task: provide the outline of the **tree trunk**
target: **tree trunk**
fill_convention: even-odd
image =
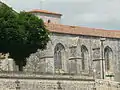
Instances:
[[[23,65],[20,64],[19,67],[19,71],[23,71]]]

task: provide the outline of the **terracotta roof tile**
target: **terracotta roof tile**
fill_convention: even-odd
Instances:
[[[105,37],[116,38],[120,38],[120,31],[118,30],[107,30],[101,29],[89,28],[85,27],[73,26],[64,25],[58,24],[49,23],[48,25],[46,22],[46,25],[49,31],[50,29],[50,32],[63,33],[68,34],[83,35],[94,36]]]
[[[42,13],[51,14],[63,16],[61,15],[63,14],[52,12],[45,10],[35,9],[27,12],[36,13]]]

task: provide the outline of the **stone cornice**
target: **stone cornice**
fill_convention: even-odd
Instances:
[[[18,72],[14,73],[10,72],[3,72],[5,73],[1,72],[0,73],[0,78],[6,78],[10,79],[8,78],[13,79],[36,79],[51,80],[63,80],[76,81],[76,80],[79,81],[94,81],[93,77],[78,76],[76,75],[54,75],[50,74],[52,75],[43,74],[29,73],[24,73]]]

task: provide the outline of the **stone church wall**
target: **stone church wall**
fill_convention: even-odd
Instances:
[[[81,50],[80,50],[82,45],[85,45],[87,47],[88,51],[89,55],[88,53],[89,61],[88,59],[88,64],[87,64],[89,69],[88,70],[92,69],[93,67],[94,69],[93,60],[95,59],[93,55],[93,49],[99,48],[99,52],[100,51],[98,55],[97,59],[101,59],[101,40],[100,42],[101,37],[84,36],[71,35],[57,34],[53,34],[52,38],[51,36],[52,40],[51,38],[53,44],[52,48],[54,48],[57,43],[62,43],[65,47],[67,53],[66,56],[66,60],[69,60],[70,56],[70,45],[74,45],[73,44],[75,41],[76,40],[72,41],[71,38],[75,39],[77,36],[78,40],[76,42],[77,49],[76,50],[77,53],[76,56],[77,57],[81,58]],[[112,49],[113,54],[112,57],[111,55],[112,59],[110,62],[110,68],[111,66],[110,72],[114,73],[114,74],[118,72],[120,72],[120,64],[119,66],[120,59],[119,55],[120,51],[119,52],[120,48],[120,44],[118,43],[120,43],[119,39],[111,38],[105,38],[105,41],[103,43],[103,49],[108,46]],[[100,67],[95,69],[98,69],[98,70],[96,70],[97,71],[99,70],[100,71],[100,72],[98,72],[96,73],[101,73],[101,72],[101,69]],[[99,63],[101,63],[99,60],[98,64],[100,64],[100,66],[102,65]],[[80,71],[79,73],[81,72],[79,69],[78,71]],[[80,59],[79,60],[80,62]]]
[[[77,63],[76,66],[76,74],[83,75],[89,75],[89,76],[93,75],[93,71],[95,68],[95,77],[100,79],[101,77],[102,70],[101,65],[101,37],[85,36],[79,35],[75,35],[63,34],[53,33],[51,37],[51,41],[48,43],[47,48],[46,50],[42,51],[38,51],[39,55],[36,55],[42,60],[42,64],[44,60],[44,65],[44,70],[41,70],[39,67],[37,71],[42,71],[46,73],[55,73],[54,60],[54,52],[55,46],[59,43],[60,43],[64,46],[65,50],[64,59],[62,62],[62,70],[59,72],[64,73],[70,74],[68,73],[70,73],[69,69],[70,71],[69,63],[74,62],[74,58]],[[112,73],[114,76],[116,80],[116,81],[120,81],[118,77],[119,76],[120,68],[120,59],[119,55],[120,51],[120,41],[119,39],[111,38],[105,38],[105,41],[103,43],[103,49],[105,49],[105,47],[110,47],[112,50],[113,55],[112,56],[111,55],[112,59],[110,62],[110,66],[111,68],[109,72],[106,72],[105,69],[105,61],[104,64],[104,71],[105,75],[109,73]],[[88,57],[88,61],[84,64],[86,64],[86,70],[84,71],[81,70],[82,66],[81,59],[81,46],[83,45],[87,48],[88,52],[87,57]],[[72,50],[75,52],[71,52],[71,48],[74,47],[75,47],[75,50]],[[73,57],[72,55],[75,53],[75,54]],[[38,61],[39,63],[41,62],[39,61]],[[40,66],[39,64],[38,66]]]
[[[120,54],[120,40],[116,38],[105,38],[105,40],[103,43],[103,52],[104,54],[104,49],[107,47],[111,48],[112,52],[110,63],[110,67],[111,67],[109,71],[106,71],[105,66],[105,61],[103,61],[104,67],[104,80],[100,79],[102,78],[102,67],[101,69],[102,64],[101,60],[102,58],[101,41],[101,37],[86,36],[78,35],[74,35],[53,33],[51,37],[51,41],[48,43],[47,48],[46,50],[42,51],[38,50],[36,53],[31,55],[29,59],[28,57],[27,64],[24,68],[24,72],[29,72],[31,71],[35,73],[44,74],[46,74],[42,76],[42,79],[37,77],[36,79],[27,78],[25,79],[19,79],[22,85],[22,83],[27,83],[27,85],[23,84],[31,89],[27,89],[28,90],[32,90],[34,86],[35,89],[33,90],[49,90],[58,90],[58,84],[60,82],[62,89],[60,88],[59,90],[120,90],[120,84],[117,82],[120,82]],[[65,50],[65,53],[61,55],[65,58],[62,61],[62,69],[58,71],[55,71],[55,48],[58,43],[59,45],[59,43],[63,45]],[[88,53],[86,53],[87,61],[85,61],[85,70],[82,70],[82,57],[81,52],[82,46],[85,46],[87,49]],[[107,75],[111,75],[114,77],[107,77]],[[26,88],[20,87],[23,89],[21,90],[26,90]],[[71,75],[74,75],[74,78],[73,76],[71,80]],[[13,82],[16,82],[14,81],[18,79],[13,79]],[[55,77],[53,76],[57,76],[57,78]],[[30,88],[29,86],[30,84]]]

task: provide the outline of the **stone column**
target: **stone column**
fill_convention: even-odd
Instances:
[[[15,71],[15,67],[16,69],[15,64],[15,63],[13,59],[12,58],[8,58],[8,71]]]
[[[72,74],[77,74],[77,60],[74,58],[69,58],[69,73]]]
[[[45,57],[45,62],[46,66],[45,64],[46,72],[47,73],[52,73],[50,74],[54,73],[54,60],[53,56],[45,56],[44,59]]]

